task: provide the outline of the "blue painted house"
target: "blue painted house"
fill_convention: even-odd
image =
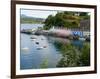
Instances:
[[[83,32],[81,31],[72,31],[72,35],[77,35],[81,37],[83,37]]]

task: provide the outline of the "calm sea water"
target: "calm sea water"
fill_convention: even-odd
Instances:
[[[60,60],[62,57],[62,55],[60,51],[55,47],[54,42],[59,42],[64,43],[66,44],[71,43],[76,46],[82,47],[83,43],[82,41],[71,41],[67,39],[54,37],[39,35],[40,36],[34,35],[30,35],[21,33],[21,41],[20,56],[20,69],[36,69],[41,68],[41,64],[44,64],[42,63],[47,62],[47,68],[55,68],[57,64]],[[44,26],[41,24],[21,24],[21,30],[24,29],[28,29],[40,27]],[[31,39],[31,37],[34,37],[34,39]]]

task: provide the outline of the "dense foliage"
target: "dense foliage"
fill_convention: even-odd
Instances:
[[[54,44],[57,49],[59,49],[60,52],[61,50],[62,57],[59,62],[58,61],[57,67],[71,67],[84,66],[89,66],[90,64],[90,45],[87,43],[83,44],[83,47],[81,49],[77,49],[79,48],[71,44],[66,44],[55,42]]]
[[[69,12],[66,11],[62,12],[58,12],[55,16],[49,15],[47,19],[46,19],[44,23],[45,25],[44,24],[44,29],[48,30],[49,29],[54,26],[57,27],[65,27],[72,28],[76,28],[80,26],[80,20],[89,19],[89,17],[88,13],[84,12]]]

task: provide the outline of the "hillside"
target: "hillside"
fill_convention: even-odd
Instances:
[[[24,15],[21,15],[20,20],[21,23],[42,23],[46,20],[42,18],[32,17]]]

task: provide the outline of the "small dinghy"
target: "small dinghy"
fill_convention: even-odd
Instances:
[[[39,50],[43,49],[43,47],[38,47],[37,50]]]
[[[25,48],[21,48],[21,50],[26,51],[30,50],[29,49],[28,47],[23,47]]]
[[[29,37],[32,39],[36,39],[36,37]]]
[[[47,48],[47,46],[43,46],[43,48]]]
[[[37,39],[31,39],[31,41],[35,41]]]
[[[44,40],[42,37],[41,40]]]

